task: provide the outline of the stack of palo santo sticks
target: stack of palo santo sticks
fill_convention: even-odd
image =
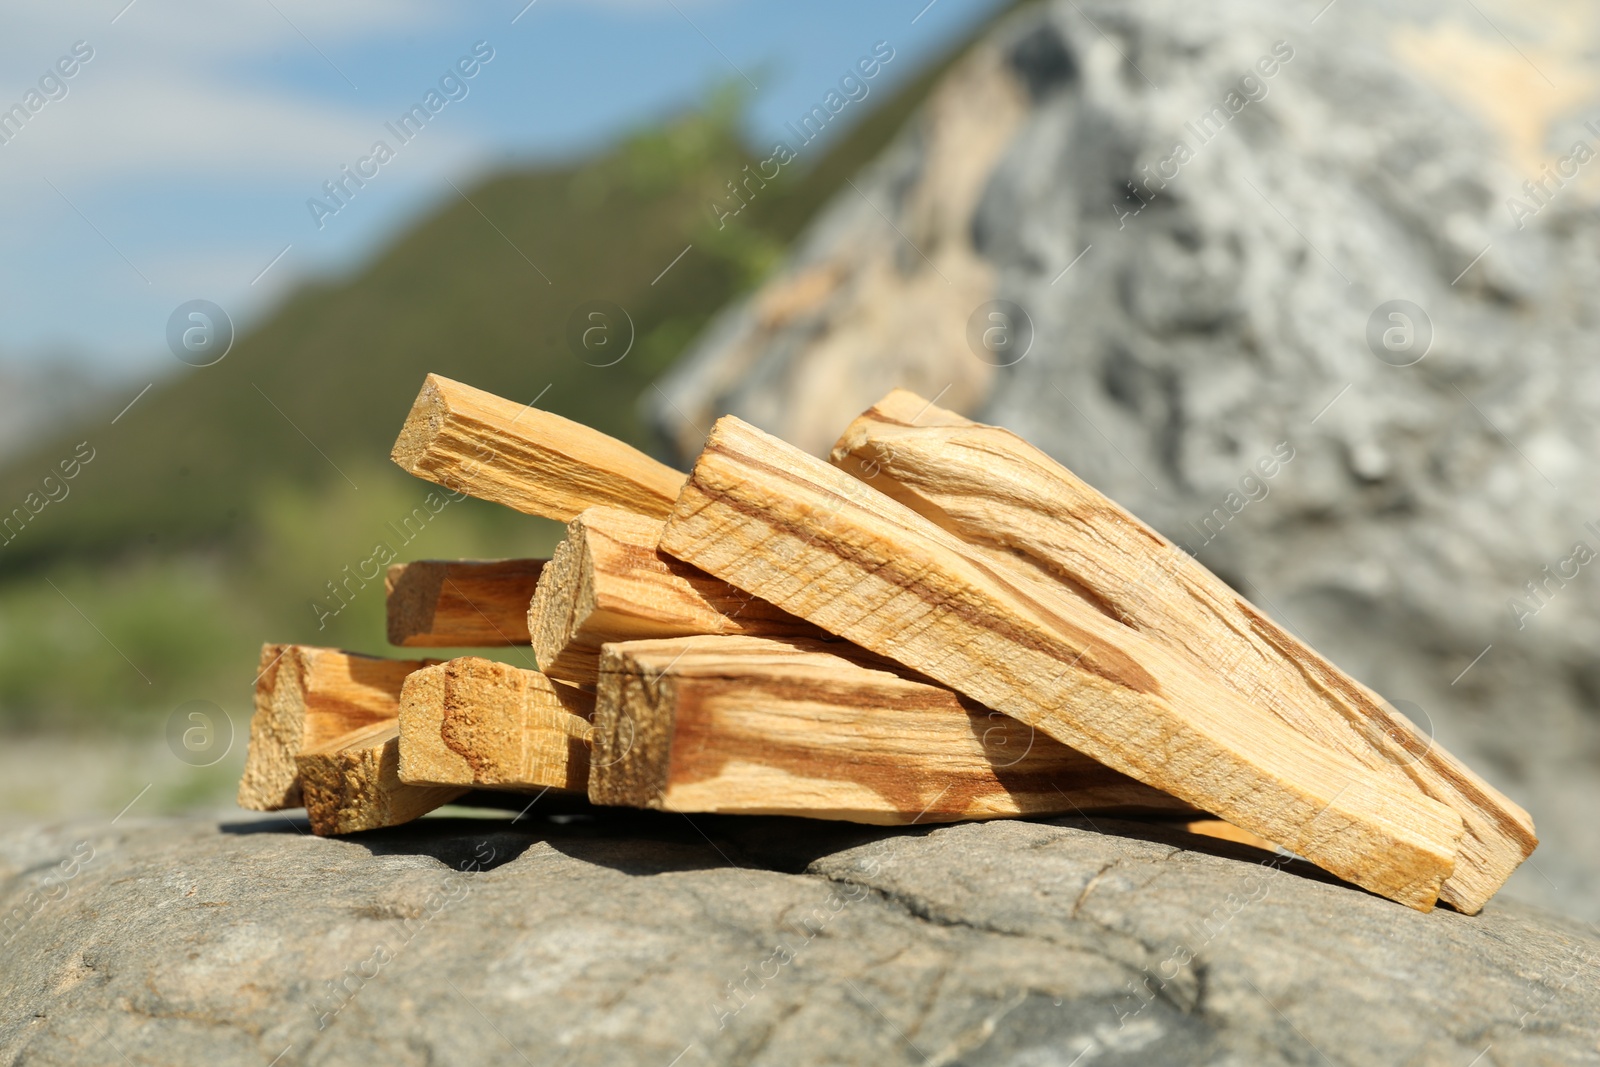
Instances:
[[[403,469],[456,491],[570,524],[551,560],[427,561],[392,565],[387,576],[389,641],[405,648],[531,645],[538,671],[480,658],[388,660],[305,646],[264,647],[240,805],[267,811],[304,805],[314,833],[341,834],[399,824],[483,789],[678,812],[778,814],[885,824],[1107,812],[1212,820],[1239,840],[1274,844],[1356,885],[1422,911],[1439,901],[1476,913],[1537,844],[1530,817],[1364,687],[1268,618],[1180,549],[1022,439],[897,390],[852,422],[825,463],[733,417],[722,418],[687,476],[587,426],[429,375],[392,452]]]

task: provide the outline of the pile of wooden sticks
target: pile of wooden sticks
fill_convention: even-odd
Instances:
[[[387,572],[389,641],[404,647],[531,646],[538,671],[483,659],[387,660],[304,646],[265,646],[240,805],[267,811],[303,805],[316,834],[339,834],[399,824],[481,789],[674,811],[782,814],[889,824],[1064,813],[1139,812],[1223,819],[1245,839],[1272,842],[1359,886],[1423,911],[1439,900],[1476,913],[1537,844],[1530,817],[1362,686],[1260,612],[1188,555],[1025,441],[897,390],[850,424],[826,463],[733,417],[720,419],[688,476],[590,428],[437,376],[428,377],[392,452],[403,469],[451,489],[570,524],[552,559],[398,563]]]

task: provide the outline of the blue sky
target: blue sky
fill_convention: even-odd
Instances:
[[[304,277],[350,269],[422,213],[490,168],[576,154],[697,101],[724,79],[752,80],[750,134],[763,142],[816,102],[876,41],[888,41],[897,54],[871,90],[883,94],[995,10],[994,0],[772,3],[747,0],[538,0],[447,5],[409,0],[244,0],[224,6],[189,0],[98,0],[8,11],[0,37],[0,117],[15,105],[36,107],[0,147],[0,364],[81,358],[115,379],[174,362],[163,343],[166,320],[177,305],[196,298],[217,302],[245,329]],[[354,166],[397,118],[482,40],[494,53],[426,128],[319,230],[306,203],[344,164]]]

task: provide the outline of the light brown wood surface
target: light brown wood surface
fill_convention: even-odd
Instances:
[[[391,565],[386,572],[386,601],[388,641],[396,646],[464,648],[526,645],[530,637],[527,625],[528,606],[545,561],[536,559],[510,559],[486,561],[468,560],[451,561],[427,560]]]
[[[320,836],[344,834],[403,824],[463,795],[466,788],[406,785],[399,780],[399,727],[396,719],[377,722],[300,752],[295,760],[303,786],[304,804],[312,831]]]
[[[532,406],[519,404],[432,373],[428,375],[390,455],[403,470],[461,492],[530,514],[567,521],[591,505],[609,505],[661,518],[669,512],[685,475],[604,433]]]
[[[613,508],[589,508],[568,525],[567,535],[543,573],[528,610],[527,626],[539,668],[551,677],[593,688],[602,645],[608,642],[707,634],[744,634],[756,636],[823,636],[815,627],[658,550],[663,522]]]
[[[1187,832],[1199,835],[1246,845],[1269,852],[1275,852],[1277,847],[1274,843],[1224,821],[1212,818],[1203,818],[1190,821],[1184,825]]]
[[[419,670],[407,678],[400,699],[400,780],[409,784],[454,785],[536,792],[550,788],[582,793],[587,787],[593,697],[570,686],[555,684],[541,673],[475,657],[462,657]]]
[[[267,644],[262,647],[246,763],[237,797],[238,806],[254,810],[278,810],[300,806],[302,802],[295,755],[371,723],[395,719],[403,680],[430,660],[391,660],[302,645]]]
[[[849,644],[730,636],[697,636],[607,644],[602,658],[589,797],[597,803],[676,811],[790,815],[878,824],[916,824],[1021,815],[1090,812],[1194,813],[1189,805],[1109,769],[1028,726],[857,650],[850,659],[835,653]]]
[[[778,606],[1025,722],[1115,769],[1305,856],[1340,877],[1420,910],[1431,909],[1442,881],[1452,872],[1461,832],[1461,816],[1438,802],[1395,784],[1346,755],[1328,752],[1153,642],[1090,606],[1039,583],[1020,583],[970,557],[964,543],[875,489],[731,416],[719,420],[664,531],[662,549]]]
[[[1022,565],[1214,675],[1242,698],[1267,709],[1311,742],[1351,757],[1398,785],[1419,789],[1462,815],[1464,832],[1454,871],[1441,888],[1441,898],[1463,911],[1476,913],[1538,844],[1530,816],[1374,694],[1276,623],[1192,557],[1042,452],[1007,430],[970,421],[903,390],[895,390],[850,425],[833,451],[833,462],[991,556]]]

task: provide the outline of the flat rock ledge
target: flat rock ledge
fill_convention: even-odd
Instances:
[[[1580,923],[1503,902],[1472,918],[1444,910],[1422,915],[1320,876],[1295,862],[1150,824],[1101,820],[1008,821],[895,831],[797,820],[619,813],[540,819],[434,817],[406,827],[339,840],[311,838],[297,819],[126,820],[13,830],[0,837],[0,1064],[121,1064],[646,1065],[759,1064],[1122,1065],[1200,1064],[1505,1065],[1600,1063],[1600,937]]]

